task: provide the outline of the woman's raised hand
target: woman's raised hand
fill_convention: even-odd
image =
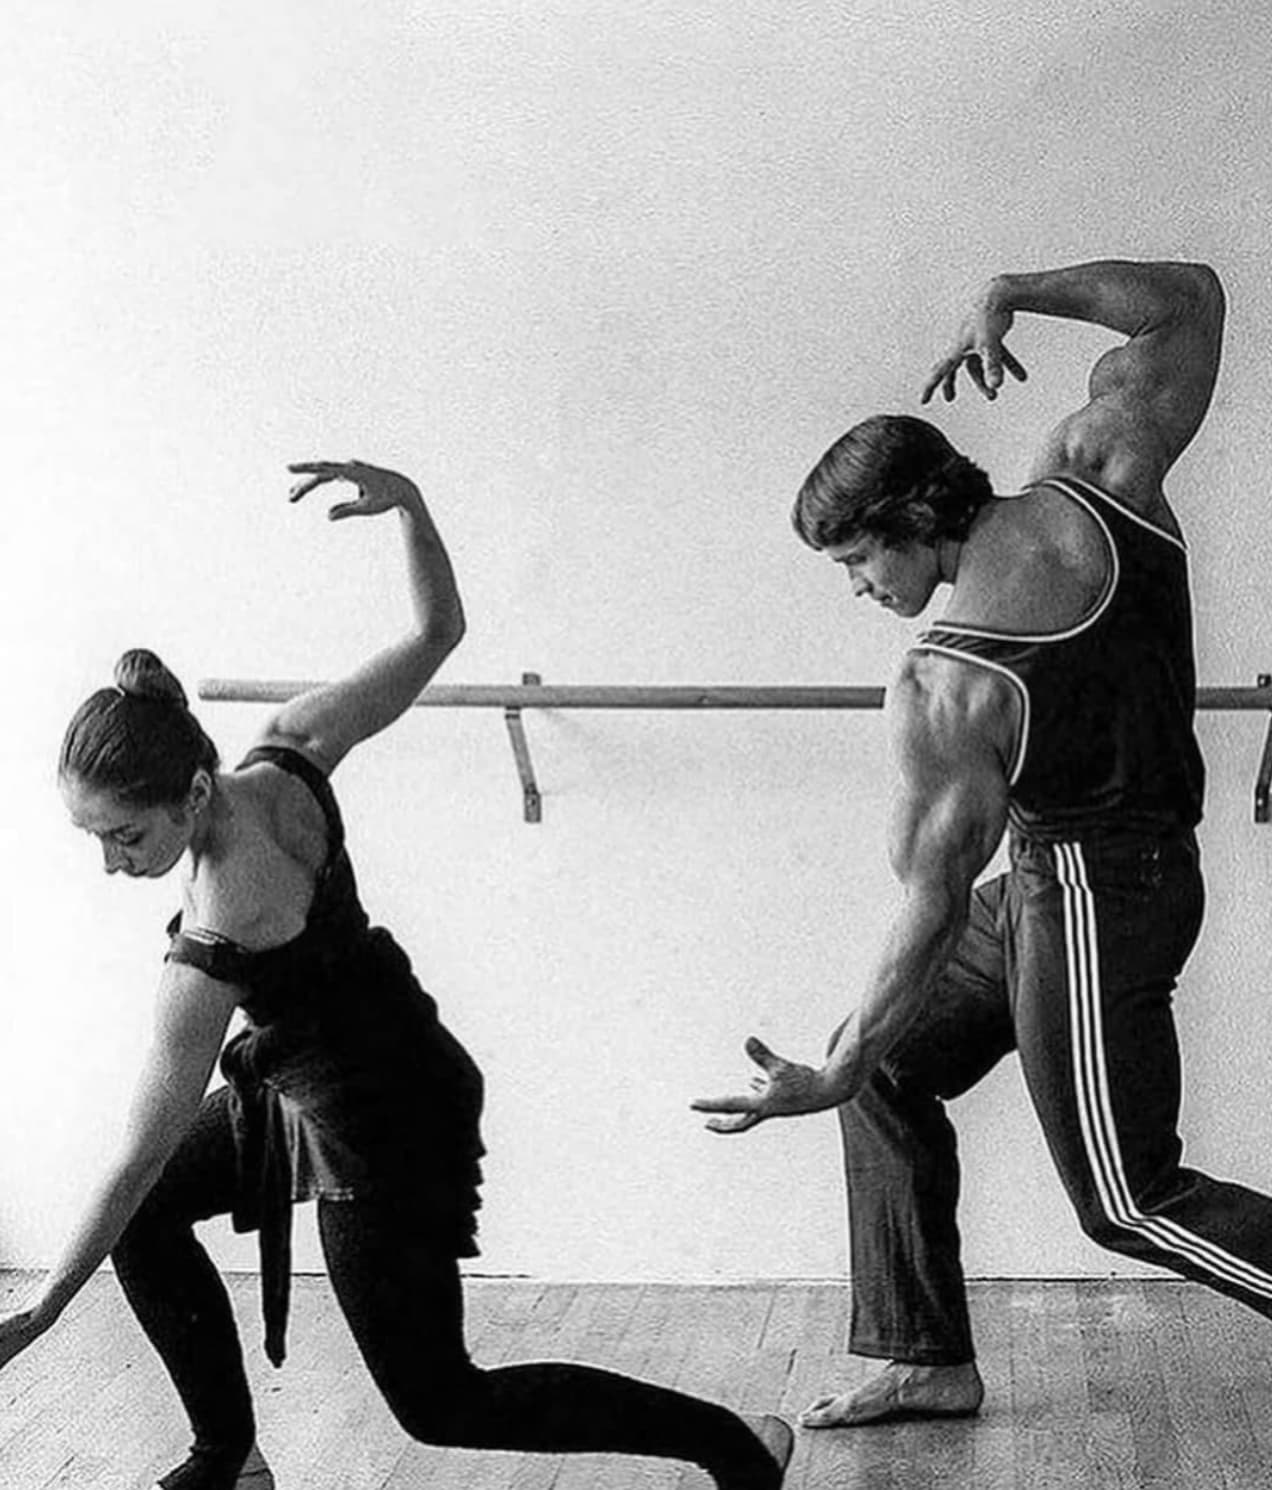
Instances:
[[[292,487],[288,500],[296,502],[318,487],[331,482],[344,481],[357,487],[356,500],[335,503],[327,514],[332,521],[354,516],[373,516],[395,508],[407,507],[420,500],[419,488],[408,478],[392,471],[355,460],[342,462],[324,461],[293,463],[287,467],[290,472],[303,478]]]

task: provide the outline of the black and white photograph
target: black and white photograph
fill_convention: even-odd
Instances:
[[[1260,1490],[1272,1481],[1272,464],[1272,15],[1256,2],[617,0],[10,0],[0,21],[7,494],[0,563],[6,849],[0,863],[0,1490]]]

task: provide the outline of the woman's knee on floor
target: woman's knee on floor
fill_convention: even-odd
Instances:
[[[422,1374],[405,1392],[382,1389],[394,1417],[405,1432],[418,1442],[439,1447],[461,1447],[479,1444],[483,1427],[489,1427],[490,1406],[487,1397],[484,1373],[475,1366],[440,1379]]]

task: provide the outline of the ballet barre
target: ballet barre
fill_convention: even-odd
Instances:
[[[884,705],[885,689],[879,686],[795,685],[545,685],[538,673],[526,672],[520,684],[432,684],[415,699],[415,708],[502,708],[522,789],[524,821],[541,822],[543,804],[521,715],[525,709],[654,710],[878,710]],[[1254,790],[1254,822],[1268,823],[1272,810],[1272,674],[1260,674],[1254,687],[1208,686],[1197,689],[1197,705],[1200,710],[1266,712],[1269,721]],[[210,679],[199,682],[198,697],[211,702],[282,703],[321,684],[307,681]]]

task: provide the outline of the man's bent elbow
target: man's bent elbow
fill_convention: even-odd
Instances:
[[[1226,308],[1226,297],[1222,282],[1216,270],[1208,264],[1197,262],[1178,266],[1184,276],[1180,286],[1179,298],[1182,302],[1182,309],[1190,316],[1218,327],[1222,325]]]

